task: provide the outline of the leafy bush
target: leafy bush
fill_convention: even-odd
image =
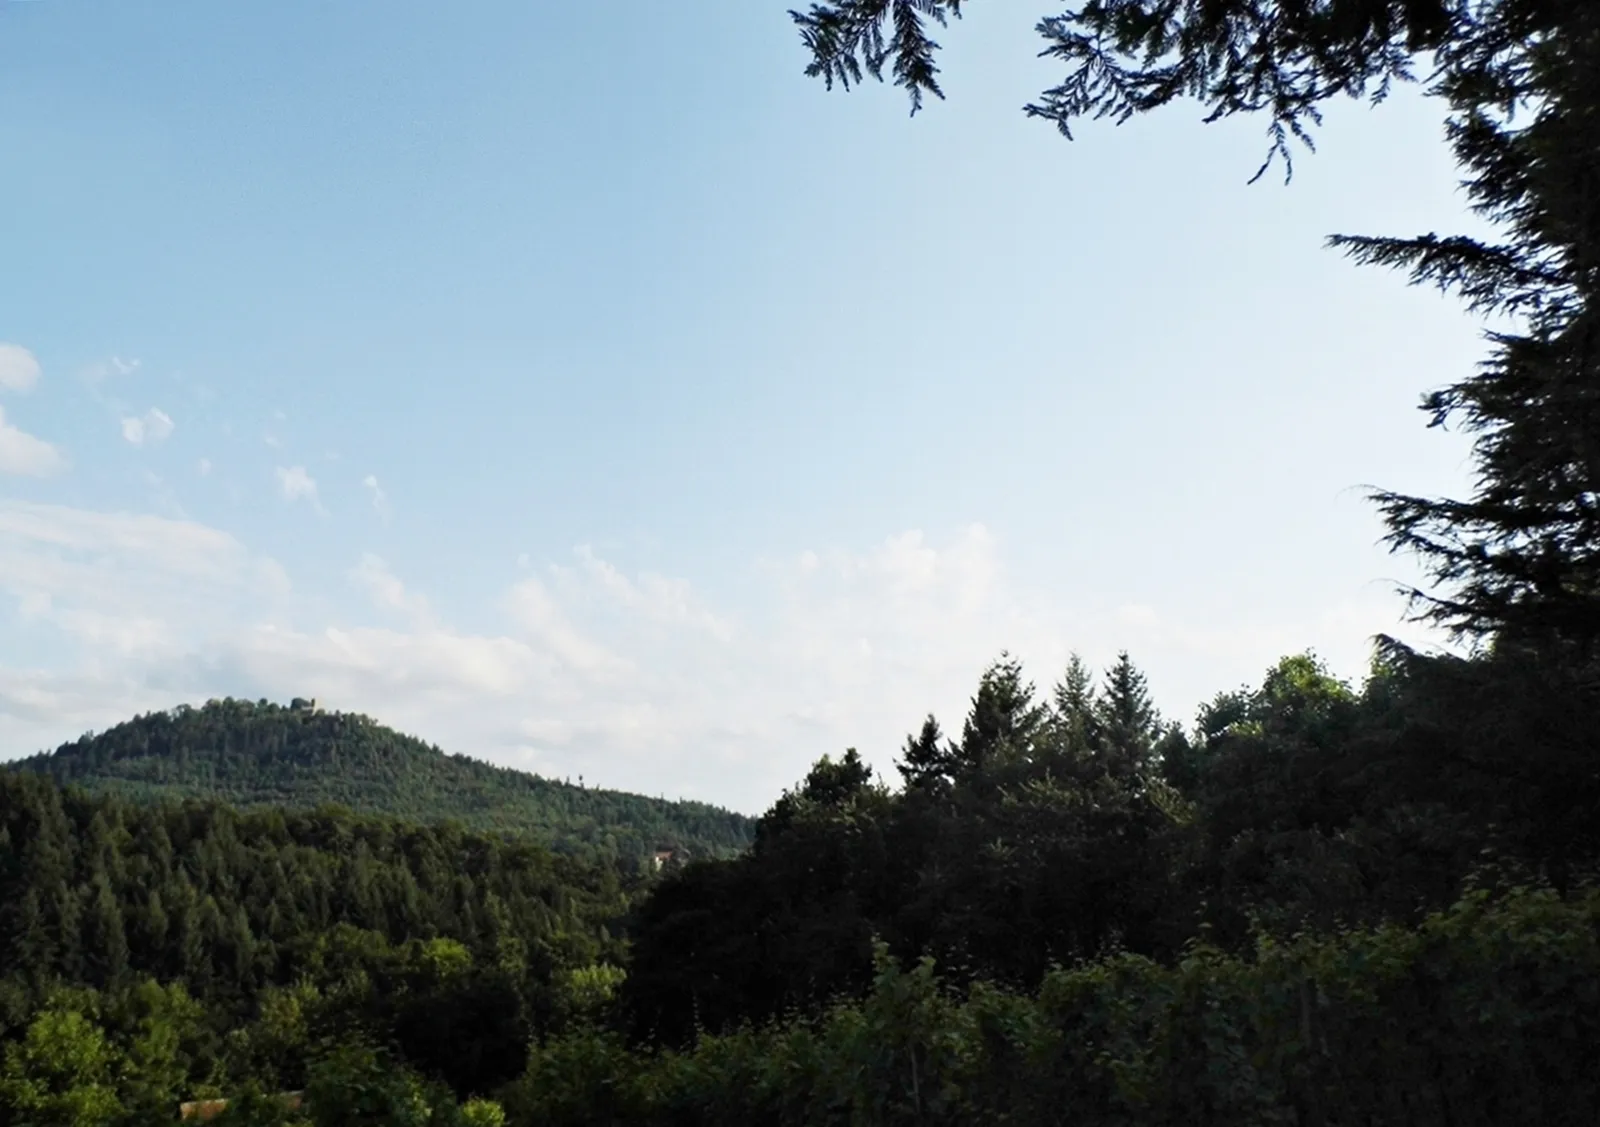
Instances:
[[[1382,1123],[1459,1127],[1519,1122],[1592,1124],[1600,1109],[1600,893],[1563,899],[1551,891],[1522,889],[1497,898],[1478,891],[1412,929],[1393,925],[1281,942],[1265,939],[1243,957],[1195,944],[1171,967],[1128,954],[1051,972],[1032,996],[978,983],[958,998],[941,982],[930,960],[902,968],[879,946],[872,989],[862,1001],[837,1005],[823,1015],[702,1037],[687,1050],[633,1053],[612,1033],[587,1030],[534,1046],[526,1073],[504,1093],[511,1124],[733,1127],[753,1123],[817,1127],[926,1127],[978,1123],[1090,1127]]]

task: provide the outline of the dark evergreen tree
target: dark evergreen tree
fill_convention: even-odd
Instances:
[[[1031,760],[1044,728],[1046,710],[1034,700],[1034,685],[1024,681],[1020,662],[1005,654],[984,672],[965,721],[960,742],[953,747],[954,769],[958,776],[975,775],[991,765]]]
[[[1491,334],[1491,355],[1478,371],[1425,398],[1424,407],[1436,426],[1454,422],[1475,435],[1476,490],[1466,499],[1423,498],[1389,491],[1378,495],[1395,547],[1420,554],[1440,586],[1412,593],[1421,615],[1477,640],[1493,636],[1503,645],[1569,648],[1582,658],[1593,657],[1600,633],[1600,236],[1600,6],[1590,3],[1503,4],[1490,39],[1476,51],[1449,51],[1437,86],[1452,109],[1447,129],[1474,209],[1496,226],[1498,237],[1334,238],[1356,260],[1406,268],[1414,279],[1460,295],[1474,310],[1507,318],[1511,327]]]
[[[1151,766],[1155,745],[1162,732],[1159,716],[1150,697],[1145,676],[1133,664],[1125,650],[1106,674],[1104,685],[1095,707],[1101,761],[1107,769],[1124,776],[1147,770]]]
[[[1100,718],[1096,707],[1093,672],[1077,653],[1073,653],[1061,681],[1054,688],[1052,727],[1054,749],[1070,764],[1083,764],[1089,761],[1100,744]]]
[[[1416,62],[1438,54],[1447,59],[1487,61],[1501,50],[1547,28],[1564,13],[1588,7],[1588,0],[1096,0],[1037,22],[1045,56],[1066,65],[1066,76],[1026,109],[1030,115],[1053,122],[1069,138],[1073,123],[1085,117],[1122,121],[1189,96],[1203,103],[1211,121],[1242,113],[1267,115],[1273,154],[1288,159],[1293,137],[1309,142],[1323,102],[1339,96],[1382,98],[1396,82],[1411,80]],[[849,88],[869,75],[882,80],[886,70],[909,95],[914,114],[928,93],[942,98],[930,23],[941,26],[962,14],[963,0],[820,0],[804,12],[790,11],[811,58],[806,73]]]
[[[953,754],[934,716],[929,713],[917,735],[908,735],[897,768],[906,787],[927,788],[949,779],[953,768]]]
[[[116,982],[127,972],[129,960],[129,952],[122,912],[110,878],[100,871],[95,877],[89,891],[89,901],[85,919],[87,930],[84,944],[90,981],[102,986]]]

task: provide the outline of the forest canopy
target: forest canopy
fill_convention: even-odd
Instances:
[[[444,752],[362,715],[321,710],[306,700],[289,705],[228,699],[143,715],[43,754],[0,765],[0,769],[40,773],[87,790],[149,800],[194,798],[225,801],[241,808],[280,806],[307,809],[332,802],[358,812],[428,821],[455,819],[470,828],[529,835],[562,851],[639,864],[665,849],[684,856],[731,856],[749,843],[753,823],[741,815],[698,802],[665,800],[567,783]]]

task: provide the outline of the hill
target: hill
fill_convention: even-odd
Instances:
[[[88,734],[51,752],[1,764],[0,769],[35,773],[96,793],[114,793],[140,801],[214,799],[245,808],[274,806],[305,809],[332,803],[357,811],[423,822],[455,820],[472,829],[529,835],[561,851],[619,860],[644,859],[665,846],[698,857],[733,855],[750,842],[753,822],[742,815],[698,802],[664,800],[573,785],[455,755],[357,714],[321,711],[300,700],[290,706],[229,699],[142,715],[99,734]]]

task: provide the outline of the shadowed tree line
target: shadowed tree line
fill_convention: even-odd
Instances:
[[[1190,732],[1160,720],[1138,671],[1125,654],[1097,684],[1077,660],[1042,699],[1013,660],[998,661],[984,676],[957,739],[946,739],[932,716],[905,743],[895,789],[878,780],[854,751],[821,761],[759,821],[753,850],[737,860],[694,864],[666,880],[637,910],[632,967],[624,991],[634,1034],[673,1043],[786,1014],[814,1013],[872,981],[874,941],[900,960],[935,959],[946,978],[1034,989],[1051,969],[1121,951],[1169,962],[1197,939],[1237,953],[1262,936],[1416,920],[1455,901],[1470,877],[1494,888],[1531,880],[1569,891],[1593,874],[1600,859],[1600,703],[1595,682],[1577,669],[1532,665],[1524,657],[1438,658],[1388,647],[1358,690],[1332,677],[1308,654],[1283,660],[1257,688],[1221,694],[1205,707]]]

